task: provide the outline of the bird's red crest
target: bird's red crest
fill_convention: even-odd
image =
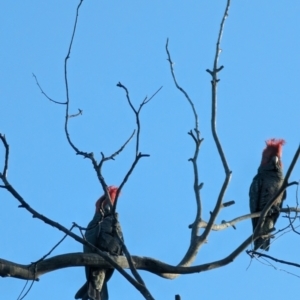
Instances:
[[[111,199],[112,203],[113,205],[116,197],[116,195],[118,191],[118,187],[114,186],[108,186],[108,188],[107,189]],[[101,203],[105,200],[105,194],[103,195],[97,200],[96,205],[96,212],[100,207]]]
[[[110,196],[112,202],[114,203],[115,198],[118,191],[118,188],[114,186],[109,186],[108,188],[108,192]]]
[[[285,140],[281,139],[277,139],[273,138],[274,139],[267,140],[266,143],[266,147],[263,151],[262,155],[262,159],[261,163],[262,165],[267,163],[271,157],[276,156],[278,156],[280,159],[282,155],[282,147],[285,143]]]

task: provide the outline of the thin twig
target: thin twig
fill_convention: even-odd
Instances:
[[[300,233],[299,232],[295,230],[293,223],[297,220],[296,219],[295,217],[294,220],[291,220],[290,216],[289,218],[288,216],[289,224],[294,232],[299,235],[300,235]]]
[[[84,0],[80,0],[76,10],[76,15],[71,38],[69,45],[68,51],[64,61],[64,78],[65,82],[66,100],[65,124],[64,128],[67,140],[71,147],[73,148],[77,155],[81,155],[92,160],[94,160],[93,156],[88,154],[88,153],[80,151],[74,144],[71,140],[68,130],[69,110],[70,99],[69,97],[68,76],[68,61],[70,57],[71,52],[76,30],[80,8]]]
[[[154,299],[149,291],[146,286],[145,283],[140,275],[137,271],[133,262],[132,257],[129,252],[125,244],[119,236],[118,236],[120,241],[122,242],[122,248],[124,253],[126,257],[131,271],[133,275],[137,281],[141,286],[142,287],[144,287],[144,294],[147,295],[148,298],[146,299],[150,299],[154,300]]]
[[[128,88],[120,82],[118,82],[117,87],[118,87],[122,88],[125,92],[127,101],[130,107],[135,115],[136,123],[137,128],[136,129],[137,134],[136,135],[135,157],[131,166],[120,185],[116,195],[113,207],[113,212],[115,212],[117,206],[119,194],[129,178],[138,162],[142,157],[147,157],[151,156],[147,154],[143,154],[139,151],[140,135],[141,130],[140,115],[141,110],[145,104],[146,104],[160,91],[162,87],[157,90],[150,98],[150,99],[145,98],[140,105],[138,110],[135,108],[130,98]]]
[[[294,266],[300,268],[300,264],[295,263],[279,259],[278,259],[266,254],[252,250],[247,250],[246,253],[251,256],[252,255],[257,255],[261,257],[264,257],[280,263],[289,265]]]
[[[3,176],[6,178],[7,176],[8,168],[9,152],[9,146],[6,140],[5,135],[4,135],[0,133],[0,138],[4,146],[5,150],[5,157],[3,170],[2,175]],[[6,188],[6,187],[1,185],[1,188]]]
[[[200,146],[203,139],[200,139],[199,123],[198,118],[197,112],[195,106],[193,102],[186,91],[179,85],[176,78],[170,53],[168,47],[169,40],[167,38],[166,47],[167,57],[168,55],[167,61],[169,62],[171,74],[175,85],[178,90],[183,94],[190,105],[194,116],[195,124],[194,131],[191,130],[187,133],[191,136],[195,143],[195,148],[193,157],[188,160],[192,162],[194,177],[194,182],[193,186],[195,195],[196,203],[196,213],[195,220],[193,224],[191,235],[191,242],[194,241],[197,236],[198,229],[198,225],[201,221],[202,209],[201,198],[200,193],[199,174],[197,162]]]
[[[64,105],[68,104],[66,103],[68,102],[62,102],[56,101],[49,97],[44,91],[40,85],[36,76],[33,72],[32,74],[35,79],[36,83],[39,88],[41,92],[48,100],[57,104]]]
[[[132,164],[130,168],[126,174],[121,184],[120,185],[118,190],[116,196],[114,203],[114,208],[116,208],[116,202],[118,198],[117,197],[119,196],[120,192],[128,180],[133,171],[137,164],[139,160],[143,157],[151,157],[149,156],[151,155],[147,154],[138,153],[138,154],[135,158],[135,159]]]
[[[29,281],[30,280],[26,280],[26,282],[23,287],[17,299],[18,300],[22,299],[20,298],[22,295]]]
[[[74,114],[68,116],[68,118],[71,118],[79,116],[83,114],[83,110],[82,110],[78,108],[78,113]]]
[[[33,286],[33,285],[35,281],[36,280],[32,280],[32,281],[28,289],[25,294],[21,297],[22,294],[28,282],[27,281],[19,296],[17,300],[23,300],[27,295],[30,291]]]
[[[51,248],[50,251],[41,258],[35,262],[34,262],[35,264],[39,263],[39,262],[44,260],[59,246],[65,239],[68,235],[69,234],[65,234],[62,239]],[[73,224],[69,230],[71,232],[75,226],[75,224]]]
[[[169,63],[173,80],[175,84],[176,88],[182,92],[189,103],[192,109],[194,116],[195,122],[195,126],[194,126],[198,131],[199,126],[198,121],[198,116],[193,102],[190,98],[186,91],[180,86],[179,85],[176,79],[173,66],[174,65],[172,61],[171,56],[169,52],[168,47],[169,39],[167,39],[166,46],[166,50],[168,57],[167,59]]]
[[[162,86],[149,98],[146,97],[142,103],[145,104],[146,104],[152,100],[152,98],[154,98],[159,91],[164,87]]]
[[[116,151],[116,152],[111,155],[107,157],[106,158],[102,152],[101,153],[102,158],[98,165],[100,170],[101,170],[103,163],[108,160],[114,160],[114,158],[122,152],[126,146],[130,141],[133,137],[135,133],[135,130],[134,130],[130,137],[125,142],[120,148],[120,149]]]
[[[255,212],[257,213],[248,214],[237,217],[229,221],[222,221],[221,224],[213,224],[213,225],[211,229],[214,231],[220,231],[228,228],[229,227],[233,227],[235,224],[249,219],[256,218],[260,217],[260,216],[262,212]],[[293,212],[299,212],[300,214],[300,208],[298,207],[290,207],[288,208],[282,208],[281,207],[280,212],[286,212],[284,213]],[[206,228],[208,225],[207,221],[201,220],[202,221],[198,224],[199,228]],[[291,226],[289,225],[284,229],[278,231],[278,232],[282,231]],[[193,224],[192,224],[187,227],[192,228]]]
[[[299,187],[300,183],[300,179],[298,182],[298,184],[296,188],[296,202],[297,206],[299,206],[298,195]]]

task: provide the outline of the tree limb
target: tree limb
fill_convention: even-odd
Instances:
[[[255,212],[257,213],[248,214],[237,217],[229,221],[222,221],[221,224],[213,224],[212,228],[210,228],[214,231],[219,231],[229,228],[227,227],[232,227],[236,224],[242,221],[254,218],[260,217],[260,216],[262,212]],[[281,207],[280,212],[288,213],[293,212],[300,212],[300,208],[298,207],[290,207],[288,208],[282,208]],[[206,221],[202,220],[199,225],[199,228],[206,228],[208,224]],[[189,227],[190,229],[192,225],[189,225]]]
[[[212,111],[211,124],[212,134],[220,157],[222,162],[225,173],[225,178],[222,186],[214,209],[211,215],[210,219],[206,228],[201,236],[201,241],[203,244],[206,240],[217,217],[220,211],[225,193],[229,184],[231,177],[231,172],[228,164],[216,130],[217,110],[217,85],[219,81],[218,77],[218,73],[222,70],[223,66],[218,68],[218,61],[220,56],[221,50],[220,45],[224,27],[225,21],[228,16],[229,9],[230,5],[230,0],[227,0],[226,8],[225,9],[221,23],[218,37],[216,47],[214,62],[212,71],[207,70],[212,77]]]
[[[294,266],[300,268],[300,264],[295,263],[279,259],[278,259],[266,254],[252,250],[247,250],[246,253],[251,256],[254,255],[259,255],[260,257],[264,257],[280,263],[289,265]]]

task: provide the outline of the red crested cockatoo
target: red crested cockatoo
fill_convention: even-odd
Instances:
[[[282,139],[271,139],[266,141],[266,148],[263,150],[261,163],[258,169],[257,175],[253,179],[249,192],[250,200],[250,209],[251,213],[259,212],[263,210],[265,206],[275,195],[281,187],[284,179],[283,176],[283,171],[281,159],[282,153],[282,147],[286,142]],[[265,218],[260,234],[266,235],[270,233],[274,228],[275,223],[279,216],[279,212],[282,207],[282,203],[286,196],[286,192],[279,195]],[[266,238],[260,237],[254,241],[254,250],[260,248],[268,251],[270,246],[270,238]],[[259,218],[252,218],[253,232],[256,227]]]
[[[101,250],[107,252],[111,255],[122,255],[123,236],[120,224],[117,219],[117,214],[112,214],[112,206],[114,203],[118,188],[110,185],[107,189],[111,199],[111,204],[108,198],[104,195],[97,200],[95,213],[93,218],[88,225],[85,235],[87,241]],[[107,282],[113,274],[114,269],[102,269],[90,267],[85,267],[87,281],[79,290],[75,295],[75,299],[79,299],[86,300],[90,299],[95,300],[108,300]],[[84,253],[93,253],[93,250],[88,247],[89,246],[83,245]]]

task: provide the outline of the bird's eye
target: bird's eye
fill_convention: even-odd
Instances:
[[[104,207],[104,211],[106,215],[107,214],[110,213],[111,209],[110,205],[108,204],[107,203]]]

